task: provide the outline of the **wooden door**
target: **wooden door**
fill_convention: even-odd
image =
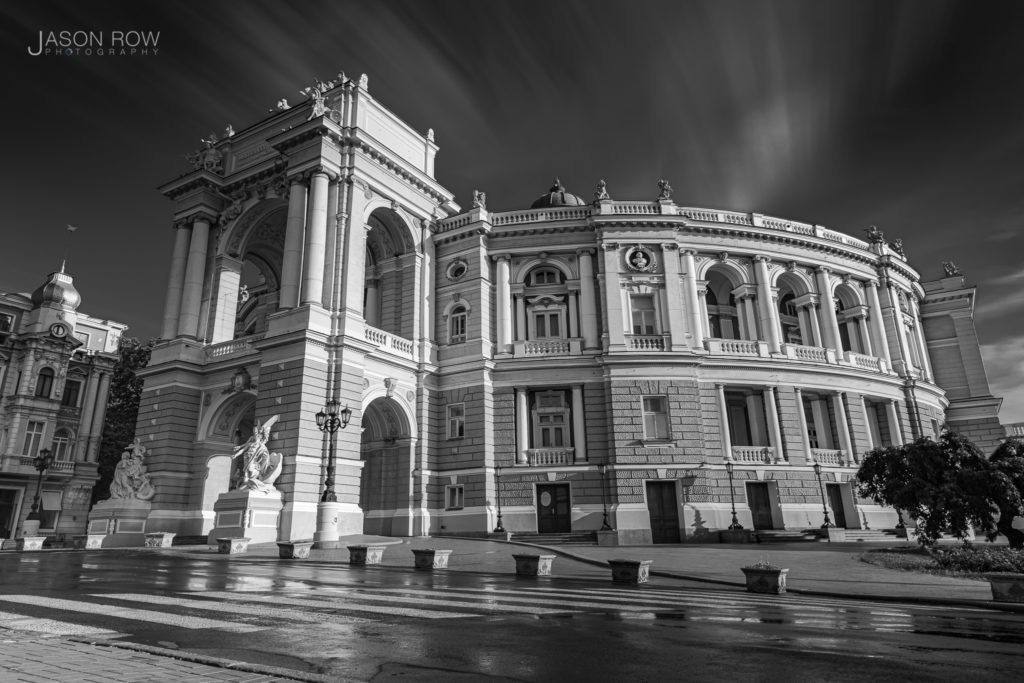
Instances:
[[[748,504],[752,514],[753,524],[755,530],[769,530],[774,528],[772,518],[768,487],[768,483],[747,483],[746,488]]]
[[[832,513],[832,521],[837,528],[846,528],[847,522],[844,509],[841,484],[830,483],[825,486],[828,503]]]
[[[571,531],[570,496],[570,486],[566,484],[537,484],[537,491],[538,533],[567,533]]]
[[[647,494],[647,502],[653,543],[681,543],[675,481],[668,482],[647,482],[646,486]]]

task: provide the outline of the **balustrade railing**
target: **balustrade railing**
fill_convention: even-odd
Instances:
[[[570,353],[570,344],[568,340],[539,340],[537,341],[528,341],[524,342],[523,347],[525,355],[530,356],[538,356],[565,355]]]
[[[250,343],[263,339],[265,335],[262,333],[209,345],[204,350],[206,356],[210,359],[218,358],[255,351]]]
[[[414,350],[414,346],[413,342],[380,329],[367,326],[364,331],[364,338],[368,341],[376,345],[382,350],[397,356],[408,358],[412,358]]]
[[[545,448],[527,449],[527,456],[529,465],[534,466],[569,465],[574,463],[574,447],[564,448]]]
[[[775,449],[767,446],[732,446],[732,453],[733,461],[741,463],[754,463],[771,464],[775,462]]]
[[[846,464],[843,451],[835,449],[830,449],[812,448],[811,452],[815,462],[825,465],[843,466]]]
[[[72,461],[53,461],[50,466],[46,471],[49,472],[63,472],[74,471],[75,463]],[[25,456],[18,456],[17,462],[21,466],[35,469],[35,462],[33,457]]]
[[[766,342],[754,340],[737,340],[727,339],[711,338],[705,340],[705,346],[710,353],[718,355],[760,356],[767,357],[768,355]]]
[[[668,345],[666,335],[626,335],[626,343],[631,350],[646,351],[664,351]]]

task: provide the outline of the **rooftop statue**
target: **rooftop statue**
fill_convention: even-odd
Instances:
[[[946,277],[960,276],[963,274],[958,267],[953,261],[947,261],[942,263],[943,268]]]
[[[611,198],[607,190],[606,182],[603,178],[598,181],[597,187],[594,193],[595,200],[599,201],[602,200],[607,200]]]
[[[662,179],[658,181],[659,193],[657,200],[670,200],[673,190],[671,186],[667,180]]]
[[[186,159],[192,164],[194,169],[201,169],[212,172],[218,173],[222,172],[223,154],[215,148],[218,141],[216,133],[211,133],[200,141],[204,144],[204,148],[186,155]]]
[[[474,208],[486,209],[486,193],[478,190],[474,190],[472,204]]]
[[[247,442],[236,448],[232,458],[239,459],[236,482],[233,488],[268,493],[276,491],[273,483],[281,473],[283,457],[278,453],[271,453],[267,446],[273,425],[278,421],[280,415],[274,415],[263,424],[258,421],[254,424],[253,433]]]
[[[880,230],[875,226],[871,224],[865,231],[871,244],[879,244],[885,242],[884,232]]]
[[[150,500],[155,494],[155,490],[146,471],[143,461],[147,450],[141,443],[140,439],[136,438],[130,446],[125,448],[120,461],[116,466],[110,488],[110,499],[123,499]]]

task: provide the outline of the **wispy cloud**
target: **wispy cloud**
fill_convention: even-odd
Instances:
[[[981,349],[990,383],[990,387],[993,395],[1000,396],[1004,399],[1000,413],[1000,418],[1003,423],[1024,422],[1024,347],[1019,340],[1009,340],[1001,343],[982,345]]]

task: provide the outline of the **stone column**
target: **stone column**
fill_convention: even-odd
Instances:
[[[865,430],[865,436],[867,444],[867,450],[869,451],[881,444],[876,444],[872,432],[872,424],[873,424],[869,410],[866,397],[861,396],[861,406],[864,418]]]
[[[807,305],[806,309],[807,315],[810,325],[813,338],[813,342],[811,346],[826,347],[822,334],[818,310],[816,305],[812,303]]]
[[[767,420],[762,421],[761,417],[766,414],[762,401],[762,397],[753,392],[749,392],[745,397],[748,419],[748,427],[752,443],[751,445],[762,446],[768,439],[766,432],[766,424]]]
[[[685,294],[687,298],[687,311],[689,315],[688,323],[692,337],[691,342],[691,347],[703,349],[704,343],[704,331],[705,325],[702,316],[702,309],[699,296],[699,287],[696,279],[695,250],[685,250],[682,252],[683,266],[685,273]]]
[[[862,307],[861,312],[852,317],[851,328],[855,333],[861,348],[860,353],[871,356],[872,355],[877,355],[873,353],[873,341],[869,332],[865,313]]]
[[[754,256],[755,273],[758,289],[758,297],[760,304],[761,318],[761,326],[766,338],[771,353],[777,353],[781,352],[780,341],[780,327],[779,314],[772,291],[767,263],[769,259],[764,256]]]
[[[279,302],[279,309],[295,308],[298,303],[306,202],[306,187],[300,178],[293,178],[291,182],[287,215],[286,228],[281,275]]]
[[[496,269],[497,291],[496,305],[497,311],[497,354],[512,353],[512,302],[510,284],[510,257],[506,255],[496,257]]]
[[[208,248],[210,220],[208,216],[196,217],[193,224],[186,270],[185,275],[181,310],[178,322],[178,336],[196,337],[198,330]]]
[[[568,338],[579,338],[578,308],[577,300],[580,293],[572,291],[568,293]]]
[[[878,284],[877,280],[867,280],[865,288],[869,310],[869,329],[872,340],[872,348],[875,355],[885,360],[887,364],[891,366],[891,361],[882,312],[877,290]]]
[[[931,381],[933,376],[926,342],[924,338],[922,320],[920,314],[920,309],[916,297],[911,297],[911,307],[914,320],[914,335],[922,365],[921,369],[925,379]]]
[[[738,336],[743,339],[750,340],[759,340],[756,314],[754,308],[755,304],[753,295],[749,293],[744,293],[735,297],[738,303],[737,310]],[[742,308],[742,312],[738,309]]]
[[[887,401],[886,408],[887,417],[889,424],[889,437],[892,445],[897,446],[904,444],[904,438],[898,413],[896,400],[891,399]]]
[[[338,211],[340,196],[340,183],[336,178],[332,178],[328,189],[325,255],[323,273],[323,286],[321,296],[322,305],[333,310],[337,303],[334,299],[334,291],[339,233]]]
[[[102,431],[108,397],[109,386],[111,377],[109,372],[103,372],[99,377],[96,399],[94,410],[92,426],[90,430],[90,438],[88,462],[97,462],[99,445],[102,437]]]
[[[762,395],[765,407],[770,444],[775,450],[775,463],[781,463],[785,462],[780,422],[775,397],[775,392],[773,387],[767,387],[763,389]]]
[[[605,295],[607,309],[606,316],[609,338],[609,349],[622,349],[625,345],[625,335],[623,315],[622,294],[620,282],[619,259],[619,245],[615,243],[603,243],[605,270]]]
[[[528,464],[528,458],[530,419],[529,415],[528,398],[527,389],[520,387],[516,387],[515,391],[516,401],[516,409],[515,413],[517,441],[516,448],[516,460],[517,464]]]
[[[365,289],[365,297],[364,318],[368,326],[373,327],[379,327],[380,323],[379,281],[377,277],[372,277],[366,280]]]
[[[815,460],[813,452],[810,444],[810,440],[806,418],[804,402],[803,401],[802,392],[800,388],[794,388],[795,393],[797,414],[799,421],[805,454],[805,459],[808,464],[814,464]]]
[[[840,449],[843,451],[843,462],[848,465],[853,463],[855,459],[853,452],[852,441],[850,435],[845,407],[842,392],[838,392],[832,395],[833,406],[833,410],[835,417]]]
[[[213,326],[209,339],[211,343],[217,343],[233,339],[239,303],[239,295],[241,272],[243,264],[240,260],[224,255],[216,256],[215,271],[215,306],[213,314]]]
[[[723,384],[716,384],[716,388],[720,414],[721,430],[721,440],[724,453],[724,459],[729,462],[733,461],[732,447],[731,438],[729,432],[729,420],[728,409],[725,394],[725,388]]]
[[[592,250],[588,249],[577,250],[580,272],[580,312],[583,342],[583,348],[589,350],[599,348],[600,344],[597,320],[597,301],[594,276]]]
[[[816,272],[817,285],[819,290],[819,303],[823,318],[824,326],[824,345],[835,350],[841,355],[843,351],[836,313],[829,278],[830,269],[820,267]]]
[[[674,242],[661,244],[664,262],[665,282],[665,300],[668,317],[668,324],[671,337],[671,350],[678,351],[690,348],[691,344],[686,337],[686,325],[684,321],[683,311],[684,305],[681,289],[680,267],[678,251],[678,245]]]
[[[177,332],[184,288],[185,277],[191,234],[191,226],[184,222],[179,222],[175,227],[175,234],[168,287],[166,295],[163,323],[161,337],[165,339],[172,339]]]
[[[78,448],[76,449],[77,459],[88,462],[89,453],[89,438],[91,434],[91,428],[96,405],[96,394],[99,384],[98,374],[95,368],[91,368],[87,380],[84,384],[82,392],[82,413],[76,437]]]
[[[521,292],[515,296],[516,316],[516,341],[525,341],[527,337],[527,325],[526,314],[525,295]]]
[[[586,441],[585,418],[583,400],[583,389],[582,385],[573,385],[572,390],[572,404],[574,455],[574,462],[586,462],[588,459],[586,448]]]
[[[304,304],[311,303],[322,305],[323,282],[327,236],[327,212],[329,188],[329,178],[326,172],[322,171],[313,172],[310,183],[309,200],[307,209],[301,296],[300,302]]]
[[[896,336],[896,340],[904,375],[909,375],[909,371],[913,366],[906,333],[906,327],[903,318],[903,313],[899,301],[899,296],[894,285],[890,282],[886,282],[886,290],[891,316],[891,320]]]

